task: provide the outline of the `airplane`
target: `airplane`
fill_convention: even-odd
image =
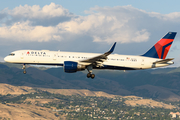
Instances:
[[[165,36],[158,41],[153,47],[148,50],[145,54],[136,56],[132,55],[128,55],[110,54],[113,52],[116,45],[116,41],[109,50],[103,54],[92,53],[72,52],[55,51],[43,50],[22,50],[14,51],[4,58],[4,61],[11,63],[19,64],[23,65],[22,69],[24,69],[23,73],[26,74],[26,64],[44,65],[48,65],[63,66],[64,72],[71,73],[77,72],[78,71],[82,71],[86,69],[88,70],[87,78],[92,78],[92,79],[96,76],[92,72],[93,69],[103,69],[124,70],[135,70],[148,69],[166,66],[174,64],[173,60],[174,58],[166,58],[167,55],[172,43],[173,42],[176,35],[176,32],[168,32]]]

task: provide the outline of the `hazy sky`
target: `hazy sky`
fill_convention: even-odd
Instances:
[[[180,12],[179,8],[180,0],[175,0],[171,1],[167,0],[128,0],[93,0],[89,1],[83,0],[68,0],[64,1],[58,0],[45,0],[41,1],[29,0],[10,0],[6,1],[1,1],[0,8],[0,51],[1,49],[0,59],[2,62],[4,57],[14,50],[25,49],[42,49],[84,52],[91,52],[102,53],[107,51],[116,40],[117,44],[114,53],[122,54],[139,55],[144,53],[169,31],[174,31],[178,33],[169,53],[167,57],[175,58],[175,66],[180,66],[180,39],[179,35],[180,31]]]

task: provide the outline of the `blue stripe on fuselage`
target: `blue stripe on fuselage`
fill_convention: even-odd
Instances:
[[[118,66],[104,65],[103,65],[101,68],[97,67],[93,67],[93,69],[107,69],[120,70],[138,70],[134,68],[124,67]]]

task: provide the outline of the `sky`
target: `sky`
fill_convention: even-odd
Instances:
[[[117,44],[114,53],[118,54],[139,55],[144,54],[149,49],[161,38],[169,31],[177,32],[176,37],[167,57],[170,58],[175,58],[173,66],[180,67],[180,39],[179,35],[180,31],[180,11],[179,7],[180,1],[176,0],[171,1],[167,0],[128,0],[93,0],[89,1],[85,0],[45,0],[41,1],[33,0],[10,0],[6,1],[1,1],[0,8],[0,52],[1,50],[0,59],[2,62],[4,57],[13,51],[17,50],[26,49],[45,50],[45,49],[57,51],[58,50],[64,51],[87,52],[103,53],[107,51],[115,41]]]

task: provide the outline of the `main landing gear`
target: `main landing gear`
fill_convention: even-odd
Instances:
[[[87,78],[90,78],[90,76],[93,80],[95,76],[95,74],[89,73],[88,73],[87,76]]]
[[[23,73],[26,74],[27,73],[25,67],[26,67],[24,63],[22,69],[24,69]]]
[[[87,69],[89,73],[87,74],[87,78],[90,78],[90,76],[93,80],[95,78],[95,74],[92,74],[92,66],[88,66]]]

